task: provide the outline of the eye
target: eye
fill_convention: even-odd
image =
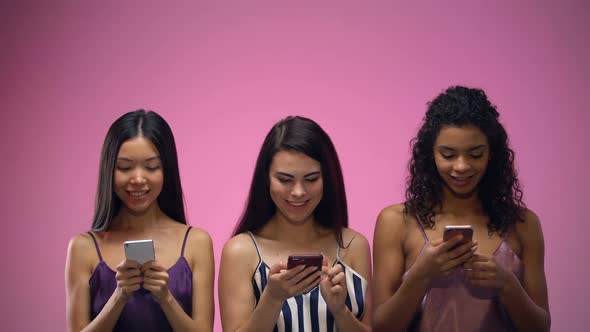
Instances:
[[[471,154],[471,157],[475,159],[479,159],[483,157],[483,153],[478,153],[480,154]]]
[[[285,184],[290,182],[293,180],[286,178],[277,178],[280,183]]]
[[[309,183],[313,183],[317,181],[318,179],[319,181],[319,177],[314,177],[312,178],[306,178],[305,181]]]
[[[160,169],[160,166],[146,166],[145,169],[151,172],[154,172]]]
[[[445,159],[450,159],[454,157],[454,154],[449,154],[441,153],[441,157]]]
[[[116,166],[116,169],[119,171],[124,172],[130,170],[131,167],[127,166]]]

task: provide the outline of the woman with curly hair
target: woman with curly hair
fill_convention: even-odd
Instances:
[[[374,287],[375,301],[374,330],[401,331],[508,331],[512,330],[549,331],[550,319],[544,265],[544,242],[539,220],[535,214],[526,208],[522,200],[522,193],[514,167],[514,153],[509,147],[506,131],[498,120],[499,114],[482,90],[458,86],[449,88],[430,102],[421,128],[413,141],[405,203],[384,208],[377,220],[374,236]],[[473,241],[458,235],[443,241],[443,229],[450,225],[470,225],[473,230]]]

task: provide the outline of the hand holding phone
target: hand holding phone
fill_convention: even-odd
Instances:
[[[473,240],[473,230],[472,226],[468,225],[448,225],[444,227],[443,240],[445,242],[456,236],[461,233],[462,239],[457,246],[464,244]]]
[[[288,258],[287,268],[290,269],[300,265],[305,265],[306,267],[315,266],[320,270],[321,270],[323,263],[323,255],[319,254],[299,254],[295,255],[290,255]]]
[[[143,264],[147,262],[155,260],[155,253],[154,249],[153,240],[150,239],[148,240],[126,241],[124,244],[125,255],[128,260],[132,260],[138,262],[139,264]]]

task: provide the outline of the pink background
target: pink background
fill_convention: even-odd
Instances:
[[[299,114],[313,118],[323,126],[335,142],[343,166],[349,202],[351,226],[371,240],[375,218],[382,207],[402,200],[409,146],[425,110],[425,103],[449,85],[464,84],[484,88],[500,111],[514,148],[528,206],[540,215],[546,240],[546,267],[554,331],[581,331],[587,329],[587,260],[583,189],[588,188],[587,108],[589,64],[590,3],[582,1],[476,4],[472,1],[397,6],[390,1],[373,2],[269,1],[265,3],[225,2],[180,2],[172,6],[151,1],[79,3],[3,1],[0,10],[0,60],[2,222],[3,226],[0,323],[4,331],[59,331],[65,328],[64,264],[68,238],[90,228],[101,144],[109,124],[124,112],[140,108],[155,109],[168,120],[176,136],[190,224],[208,229],[214,240],[216,261],[242,209],[259,146],[271,125],[288,114]],[[216,331],[220,331],[220,317],[216,311]]]

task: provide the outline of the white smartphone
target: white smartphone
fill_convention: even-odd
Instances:
[[[128,241],[124,242],[124,246],[125,254],[127,259],[136,261],[141,264],[143,264],[150,261],[155,260],[155,253],[154,249],[153,240],[149,239],[150,240],[146,240]]]

